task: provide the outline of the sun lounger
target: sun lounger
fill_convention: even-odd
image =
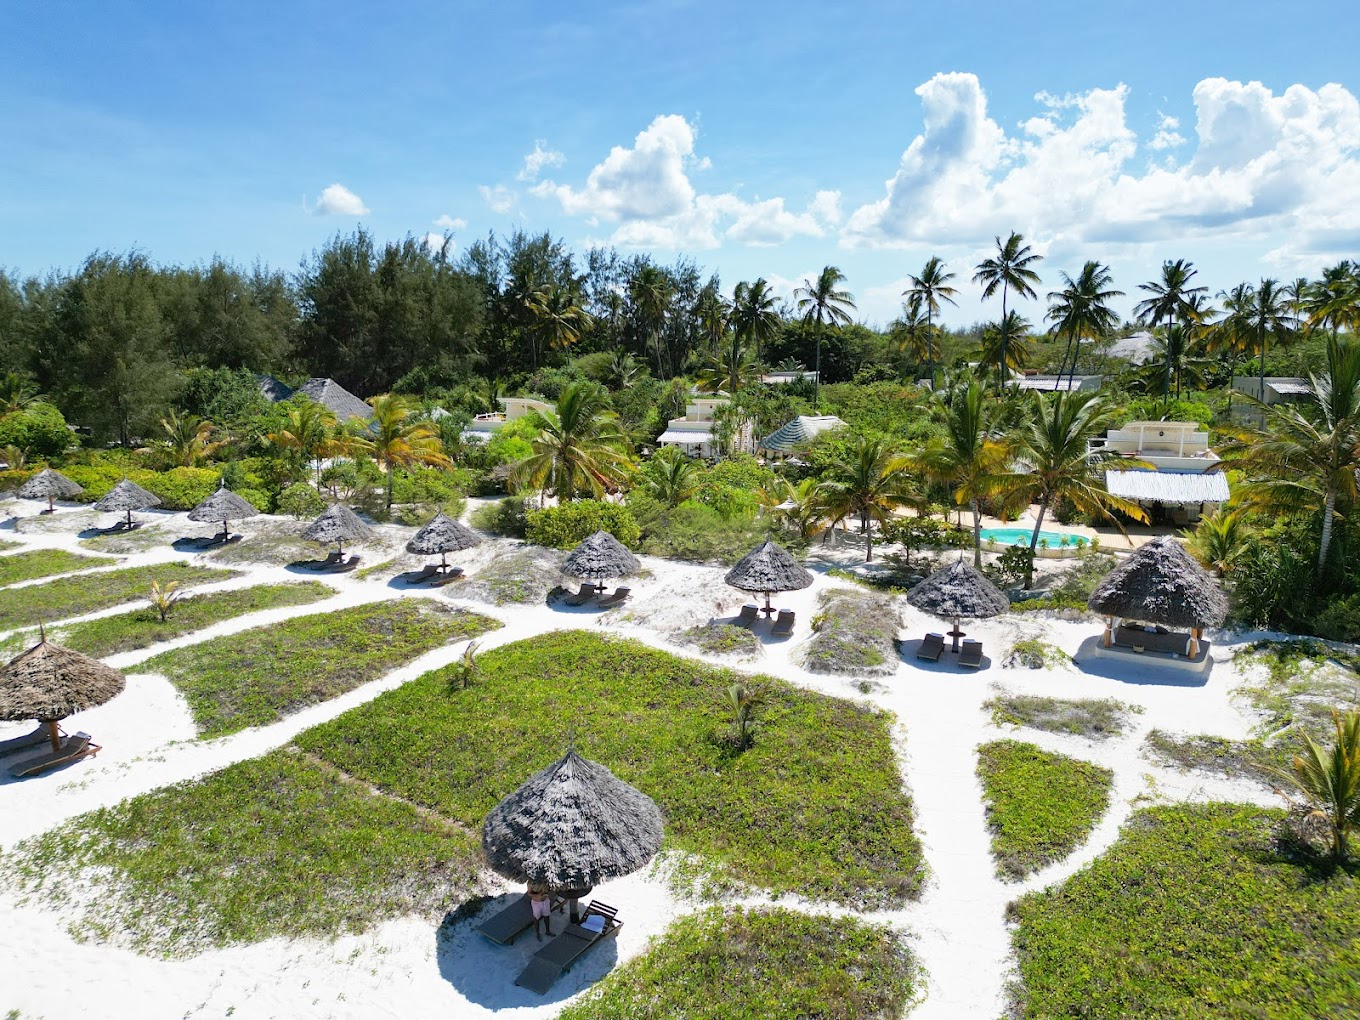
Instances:
[[[404,576],[404,580],[408,583],[421,583],[430,580],[438,575],[442,569],[440,564],[428,564],[420,572],[412,571],[408,571]]]
[[[782,638],[792,637],[795,619],[795,612],[788,610],[781,610],[771,630],[772,636]]]
[[[601,942],[616,935],[623,923],[617,920],[617,909],[593,900],[579,924],[571,924],[532,957],[515,983],[539,994],[546,994],[558,978],[586,953]],[[591,922],[592,915],[603,920],[599,922]],[[600,930],[593,930],[599,924]]]
[[[27,734],[0,742],[0,756],[5,756],[49,741],[49,733],[45,724],[40,724],[36,729]]]
[[[759,608],[753,604],[746,604],[742,608],[733,625],[741,627],[748,628],[758,620]]]
[[[916,657],[923,660],[938,662],[945,648],[945,641],[943,635],[933,632],[927,633],[916,653]]]
[[[624,602],[630,597],[631,591],[630,587],[618,587],[612,594],[599,602],[598,608],[605,609],[612,608]]]
[[[983,647],[980,641],[969,639],[963,641],[958,661],[959,665],[971,668],[981,668],[983,655]]]
[[[526,892],[479,926],[477,930],[492,941],[502,945],[514,944],[515,938],[534,925],[530,898]],[[560,911],[565,903],[564,897],[553,895],[551,902],[551,911]]]
[[[10,768],[10,774],[17,778],[28,777],[87,756],[92,756],[98,753],[100,746],[92,743],[89,733],[78,733],[74,736],[65,738],[62,742],[61,749],[21,761]]]
[[[448,584],[463,578],[465,570],[461,567],[451,567],[446,570],[438,574],[429,582],[432,586],[437,587]]]
[[[564,599],[564,603],[571,606],[581,606],[592,600],[596,594],[594,585],[584,581],[577,592],[568,596]]]

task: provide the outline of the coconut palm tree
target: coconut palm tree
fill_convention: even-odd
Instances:
[[[14,372],[6,372],[0,378],[0,414],[7,414],[24,409],[41,398],[36,386],[26,375]]]
[[[716,281],[711,281],[700,293],[692,310],[693,319],[708,351],[716,354],[726,346],[728,340],[736,334],[731,328],[731,307],[718,291]]]
[[[973,282],[983,284],[982,300],[991,299],[999,288],[1002,295],[1001,333],[997,363],[999,367],[998,394],[1004,384],[1007,373],[1007,330],[1010,324],[1007,314],[1007,303],[1010,290],[1015,290],[1018,296],[1033,300],[1037,295],[1033,285],[1040,283],[1040,277],[1033,268],[1043,257],[1033,252],[1018,232],[1012,232],[1003,244],[999,236],[995,237],[997,254],[976,265]]]
[[[923,298],[913,295],[902,307],[902,314],[890,324],[889,334],[900,352],[909,354],[917,364],[932,365],[938,352],[938,348],[935,342],[936,334],[923,307]]]
[[[761,491],[760,500],[767,512],[797,532],[802,540],[809,541],[826,529],[828,522],[825,490],[822,482],[813,478],[806,478],[795,484],[779,476],[772,487]]]
[[[658,377],[668,377],[672,374],[668,347],[664,335],[666,319],[674,289],[671,281],[667,274],[658,267],[648,264],[638,269],[628,285],[628,297],[647,343],[657,356]]]
[[[848,458],[835,464],[823,484],[827,511],[834,520],[852,515],[859,518],[866,541],[866,563],[872,560],[873,540],[871,521],[883,525],[899,507],[922,504],[923,499],[913,484],[910,459],[893,449],[883,439],[871,439],[862,435],[857,437]]]
[[[739,282],[734,290],[731,315],[733,328],[747,343],[754,342],[756,362],[762,361],[764,348],[778,335],[782,321],[776,306],[778,301],[764,278],[759,278],[752,283]]]
[[[816,349],[814,371],[814,412],[819,406],[820,356],[823,333],[826,324],[838,326],[848,325],[852,321],[850,313],[856,310],[852,293],[839,287],[847,277],[835,266],[825,266],[814,282],[810,277],[794,293],[797,308],[803,315],[804,323],[814,325],[816,338]]]
[[[160,423],[167,437],[165,444],[177,466],[192,467],[200,463],[226,444],[212,439],[216,429],[213,423],[193,415],[180,415],[172,409]]]
[[[1159,377],[1164,389],[1164,405],[1169,404],[1172,382],[1177,400],[1181,395],[1183,387],[1195,387],[1204,385],[1204,371],[1209,365],[1203,331],[1192,322],[1175,322],[1152,332],[1153,354],[1142,374],[1144,384],[1150,391]]]
[[[1288,299],[1276,280],[1267,278],[1260,281],[1253,294],[1253,300],[1247,312],[1245,323],[1254,337],[1254,345],[1260,356],[1259,376],[1260,382],[1259,394],[1264,398],[1265,390],[1265,361],[1268,338],[1274,336],[1278,341],[1289,335],[1293,326]]]
[[[1249,310],[1254,300],[1253,288],[1249,283],[1243,282],[1228,290],[1219,292],[1219,297],[1223,302],[1222,317],[1210,326],[1206,338],[1206,347],[1228,361],[1230,379],[1235,377],[1239,360],[1251,353],[1253,338],[1248,322]],[[1232,400],[1232,390],[1230,386],[1228,400]]]
[[[632,470],[629,444],[619,425],[617,415],[608,408],[607,392],[596,383],[577,382],[563,388],[554,411],[543,412],[544,426],[532,442],[533,454],[515,466],[510,477],[513,483],[551,493],[564,502],[584,492],[598,497],[622,484]]]
[[[1010,311],[1003,322],[986,326],[983,331],[982,344],[975,354],[982,366],[1003,365],[1003,381],[1013,373],[1021,373],[1028,366],[1031,350],[1029,342],[1031,323],[1014,311]]]
[[[1320,279],[1311,286],[1306,301],[1305,310],[1310,327],[1322,326],[1326,330],[1333,332],[1343,328],[1354,330],[1360,326],[1360,263],[1344,260],[1334,266],[1325,268]]]
[[[1066,336],[1067,342],[1058,375],[1059,386],[1071,351],[1071,375],[1075,377],[1082,340],[1094,340],[1107,336],[1119,323],[1119,315],[1107,304],[1111,300],[1125,295],[1112,287],[1112,275],[1109,267],[1093,260],[1086,262],[1075,280],[1064,272],[1060,273],[1064,289],[1048,293],[1049,308],[1046,317],[1052,324],[1051,329],[1054,335]]]
[[[1014,434],[1015,448],[1014,470],[1000,488],[1006,498],[1040,506],[1029,545],[1031,556],[1026,568],[1025,588],[1032,584],[1033,558],[1046,514],[1055,500],[1065,500],[1083,513],[1108,518],[1114,510],[1146,522],[1148,516],[1135,502],[1112,495],[1104,489],[1104,467],[1113,460],[1126,464],[1119,452],[1102,448],[1088,451],[1090,443],[1118,421],[1118,412],[1092,393],[1056,392],[1050,395],[1030,393],[1031,407],[1028,421]]]
[[[742,348],[735,338],[730,348],[720,350],[709,358],[708,362],[696,375],[696,384],[700,390],[711,393],[723,391],[733,395],[750,382],[756,371],[756,364],[750,352]]]
[[[1268,770],[1294,787],[1313,809],[1312,814],[1325,820],[1330,830],[1332,855],[1337,862],[1343,861],[1349,856],[1349,834],[1360,829],[1360,710],[1342,714],[1332,709],[1336,739],[1330,748],[1324,748],[1306,733],[1302,734],[1305,746],[1303,753],[1294,756],[1291,769],[1287,771],[1274,768]]]
[[[394,474],[397,468],[408,468],[418,465],[447,468],[452,464],[441,447],[437,430],[429,420],[416,417],[416,407],[406,398],[391,393],[369,398],[374,414],[361,433],[354,435],[349,445],[351,449],[371,456],[386,474],[385,504],[388,509],[392,507]]]
[[[674,507],[692,497],[697,490],[698,472],[695,462],[676,447],[664,447],[651,459],[643,484],[645,491],[667,506]]]
[[[531,328],[537,336],[543,339],[550,350],[569,351],[594,324],[594,319],[578,302],[576,294],[570,288],[549,284],[534,291],[527,300],[526,307],[533,323]]]
[[[929,336],[934,332],[934,316],[940,313],[941,300],[956,306],[955,296],[958,290],[948,284],[957,274],[945,272],[945,263],[937,256],[931,256],[918,275],[909,276],[910,287],[902,293],[910,305],[914,303],[924,310],[926,318],[926,331]],[[926,346],[927,358],[927,375],[933,378],[932,345],[928,342]]]
[[[1190,285],[1197,272],[1192,262],[1178,258],[1178,261],[1164,261],[1160,279],[1139,285],[1139,289],[1151,295],[1134,306],[1134,312],[1139,322],[1151,328],[1161,321],[1168,327],[1178,318],[1185,322],[1193,313],[1192,296],[1207,292],[1207,287]],[[1164,392],[1170,392],[1170,363],[1166,367]]]
[[[1250,546],[1251,529],[1247,522],[1243,509],[1239,507],[1232,510],[1221,510],[1202,516],[1194,529],[1185,533],[1187,548],[1202,564],[1221,577],[1228,576]]]
[[[309,400],[301,402],[287,411],[287,428],[267,435],[268,442],[279,449],[289,461],[294,461],[294,470],[298,462],[314,464],[319,489],[322,459],[335,454],[334,434],[337,422],[335,414],[323,404]]]

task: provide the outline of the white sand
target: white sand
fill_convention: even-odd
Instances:
[[[1131,810],[1146,803],[1219,799],[1275,804],[1269,792],[1251,782],[1204,779],[1154,765],[1139,754],[1150,728],[1245,737],[1254,720],[1231,696],[1241,680],[1231,661],[1231,646],[1216,646],[1208,682],[1190,687],[1179,673],[1170,684],[1126,670],[1124,680],[1066,669],[963,671],[947,662],[935,667],[908,660],[862,695],[854,678],[811,675],[796,664],[820,590],[843,584],[819,572],[813,588],[777,600],[798,614],[794,640],[772,641],[765,622],[756,626],[763,653],[744,667],[836,696],[866,700],[896,714],[904,785],[913,797],[930,875],[923,898],[905,909],[868,915],[906,932],[926,972],[921,1001],[911,1018],[996,1017],[1012,965],[1004,908],[1017,895],[1064,879],[1108,847]],[[512,985],[522,963],[537,947],[531,933],[512,948],[492,946],[464,923],[451,930],[418,918],[395,919],[354,938],[282,940],[209,952],[186,960],[164,961],[73,939],[59,915],[7,892],[0,899],[0,1007],[51,1020],[98,1012],[112,1020],[153,1020],[203,1016],[261,1017],[555,1016],[565,1002],[619,963],[636,955],[677,916],[704,906],[676,895],[654,870],[599,889],[600,897],[621,907],[626,924],[618,939],[587,958],[542,998]],[[505,624],[478,640],[485,649],[553,630],[600,627],[679,654],[705,658],[672,643],[676,631],[735,614],[748,597],[724,587],[718,569],[644,559],[651,576],[633,583],[636,600],[616,613],[460,601],[456,586],[437,594],[405,591],[384,577],[326,576],[337,593],[326,601],[239,617],[172,642],[109,659],[131,676],[127,692],[107,705],[65,721],[64,728],[94,733],[104,752],[59,772],[22,782],[0,780],[0,850],[85,811],[268,752],[312,726],[461,655],[463,643],[439,648],[375,682],[274,724],[210,741],[197,741],[186,704],[165,679],[136,673],[137,664],[162,651],[274,621],[394,597],[446,597]],[[1001,690],[1070,698],[1111,697],[1143,707],[1131,733],[1102,743],[1027,730],[1018,735],[1048,749],[1095,761],[1116,773],[1112,807],[1083,848],[1020,884],[995,877],[975,767],[977,744],[1014,733],[993,728],[981,703]],[[1091,623],[1006,619],[968,627],[997,661],[1018,637],[1041,636],[1072,654],[1095,629]],[[88,525],[91,515],[67,509],[32,529],[5,527],[0,534],[31,548],[79,549],[73,530]],[[277,567],[229,564],[246,576],[198,590],[216,590],[309,576]],[[185,558],[164,545],[118,558],[118,566]],[[495,542],[457,558],[472,574],[511,542]],[[904,639],[941,629],[938,622],[905,607]],[[204,529],[158,513],[167,540]],[[856,549],[816,550],[820,566],[854,562]],[[785,896],[783,903],[827,914],[846,912]],[[33,724],[0,724],[0,740],[25,731]],[[401,535],[385,527],[381,546],[390,551]]]

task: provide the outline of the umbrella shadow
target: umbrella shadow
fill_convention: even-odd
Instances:
[[[993,661],[989,655],[983,654],[979,667],[966,667],[958,664],[958,654],[951,651],[948,642],[938,660],[922,659],[916,656],[924,641],[923,637],[897,641],[899,657],[908,665],[925,672],[958,676],[987,672],[993,665]]]
[[[190,553],[207,552],[240,542],[243,537],[241,534],[234,534],[224,541],[214,537],[198,537],[184,536],[174,540],[171,544],[173,549],[179,552]]]
[[[477,932],[476,926],[522,896],[520,891],[482,900],[479,910],[474,900],[449,912],[435,931],[436,960],[441,976],[469,1001],[491,1009],[529,1008],[562,1001],[578,993],[606,975],[618,962],[617,938],[608,938],[597,944],[556,981],[544,996],[513,983],[531,958],[548,941],[538,942],[530,928],[508,946],[496,945]],[[553,937],[560,937],[568,922],[562,914],[554,913],[552,917]]]
[[[1113,658],[1100,656],[1096,648],[1102,641],[1101,635],[1092,635],[1084,640],[1073,659],[1075,667],[1083,673],[1133,685],[1176,687],[1206,687],[1212,673],[1213,663],[1211,658],[1199,672],[1191,672],[1171,664],[1171,660],[1139,657],[1135,660],[1131,658]]]

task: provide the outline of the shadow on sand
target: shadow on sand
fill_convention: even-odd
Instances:
[[[898,640],[899,655],[904,662],[922,671],[941,674],[962,675],[981,673],[990,670],[994,661],[984,653],[979,667],[966,667],[958,664],[958,654],[951,651],[948,641],[938,661],[918,658],[917,653],[923,643],[923,638]]]
[[[1174,687],[1201,687],[1207,684],[1213,668],[1213,659],[1208,657],[1208,642],[1204,642],[1206,660],[1197,672],[1176,665],[1174,660],[1150,655],[1136,659],[1129,657],[1112,658],[1100,656],[1101,635],[1096,634],[1084,639],[1074,658],[1075,667],[1081,672],[1129,684]]]

